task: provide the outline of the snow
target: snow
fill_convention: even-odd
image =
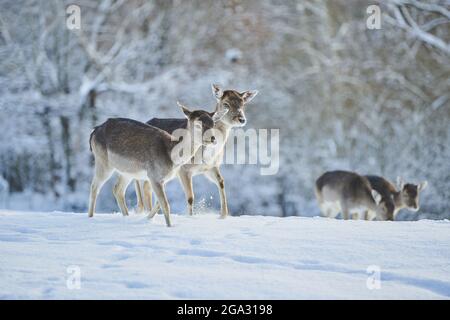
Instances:
[[[162,214],[150,221],[137,214],[126,217],[116,214],[98,214],[92,219],[87,219],[87,214],[55,212],[50,213],[7,211],[0,211],[0,299],[79,299],[83,298],[118,299],[315,299],[450,299],[450,221],[376,222],[336,220],[316,217],[290,217],[244,216],[219,219],[217,213],[207,213],[190,216],[172,214],[173,228],[166,228]],[[367,285],[369,268],[380,268],[381,288],[370,290]],[[74,268],[80,270],[80,289],[70,286]]]

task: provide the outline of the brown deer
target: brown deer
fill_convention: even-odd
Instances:
[[[89,217],[93,217],[97,195],[105,181],[109,179],[113,172],[118,172],[119,177],[114,187],[113,192],[123,215],[128,215],[128,210],[125,201],[125,190],[132,179],[145,179],[151,182],[158,201],[162,206],[167,226],[170,226],[170,209],[164,189],[165,183],[175,176],[180,166],[189,161],[202,145],[212,144],[216,138],[212,136],[206,139],[206,131],[212,129],[217,122],[227,113],[227,109],[218,110],[212,113],[200,110],[190,111],[186,107],[181,106],[187,122],[186,127],[188,134],[182,139],[158,128],[134,120],[121,118],[109,119],[101,125],[96,127],[90,135],[90,145],[95,161],[95,174],[92,181],[91,187],[89,209]],[[181,149],[184,156],[179,157]]]
[[[323,215],[332,218],[336,217],[340,211],[346,221],[352,213],[352,218],[358,218],[358,214],[365,214],[368,210],[376,213],[377,218],[386,216],[387,212],[386,204],[382,200],[381,195],[376,191],[372,189],[368,179],[356,173],[347,171],[331,171],[325,173],[316,180],[315,191],[317,200]]]
[[[220,170],[220,166],[222,162],[224,147],[228,138],[231,129],[235,127],[241,127],[246,124],[245,107],[259,92],[255,90],[240,92],[233,90],[223,90],[217,85],[213,84],[212,87],[213,94],[217,101],[215,109],[215,112],[221,112],[228,111],[222,119],[216,123],[215,128],[221,137],[216,146],[206,146],[198,150],[195,156],[203,159],[202,163],[188,163],[182,166],[178,172],[178,176],[184,189],[188,205],[188,211],[191,216],[193,212],[194,195],[192,180],[193,176],[203,174],[218,187],[221,201],[221,217],[224,218],[228,215],[228,210],[224,180]],[[165,119],[153,118],[146,123],[171,133],[177,129],[186,127],[187,123],[186,119]],[[152,209],[151,191],[152,187],[148,180],[144,182],[144,196],[143,198],[140,185],[137,180],[135,185],[138,201],[138,210],[142,211],[144,207],[144,199],[148,208]],[[160,208],[158,203],[152,211],[151,216]]]
[[[367,175],[366,177],[369,181],[373,190],[376,190],[381,196],[384,203],[386,204],[387,212],[386,216],[382,217],[382,220],[388,220],[393,221],[400,210],[404,208],[415,212],[419,210],[419,195],[427,186],[427,181],[424,181],[418,184],[406,183],[406,185],[400,177],[397,178],[397,182],[398,192],[394,185],[386,179],[382,177],[373,175]],[[367,218],[370,220],[374,218],[373,215]]]

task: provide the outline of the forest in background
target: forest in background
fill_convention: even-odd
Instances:
[[[0,3],[0,142],[0,208],[86,211],[93,164],[88,142],[92,128],[110,117],[120,116],[145,121],[153,117],[181,117],[176,100],[213,111],[215,104],[210,88],[211,82],[236,90],[258,89],[259,93],[246,110],[248,128],[280,128],[280,170],[275,176],[262,176],[256,165],[223,165],[230,214],[315,215],[319,212],[314,200],[313,184],[316,178],[326,170],[349,169],[364,174],[379,174],[393,181],[400,175],[407,181],[416,182],[428,180],[429,186],[421,196],[421,210],[417,213],[404,212],[398,217],[408,220],[423,218],[438,219],[450,217],[450,2],[446,0],[327,1],[323,0],[223,0],[219,1],[143,0],[61,1],[5,0]],[[218,194],[214,185],[201,176],[193,180],[198,210],[208,207],[218,208]],[[168,187],[169,199],[175,212],[185,212],[184,195],[178,182],[171,182]],[[69,30],[66,25],[66,6],[76,3],[81,9],[81,29]],[[111,194],[112,183],[101,192],[98,204],[99,211],[119,211]],[[377,4],[381,9],[381,29],[367,29],[367,6]],[[129,203],[134,204],[133,188],[129,188]]]

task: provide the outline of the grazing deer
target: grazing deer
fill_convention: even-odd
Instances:
[[[128,210],[125,201],[125,194],[126,188],[132,179],[145,179],[151,182],[158,201],[162,206],[167,226],[170,226],[170,209],[165,192],[164,186],[176,173],[180,166],[190,160],[197,150],[203,145],[214,143],[215,137],[211,136],[206,140],[204,133],[213,128],[215,123],[219,121],[227,112],[227,110],[218,110],[212,113],[200,110],[192,111],[180,105],[187,120],[186,130],[189,135],[181,140],[165,131],[149,125],[134,120],[121,118],[109,119],[101,125],[95,128],[90,137],[90,146],[95,158],[95,173],[91,186],[89,210],[89,217],[93,217],[97,195],[105,181],[109,179],[114,171],[118,172],[119,176],[113,190],[114,195],[123,215],[128,215]],[[173,154],[177,150],[183,150],[183,156],[179,158],[179,153]]]
[[[342,213],[343,219],[347,220],[352,213],[352,218],[356,218],[360,214],[365,214],[367,210],[374,211],[377,217],[385,216],[387,209],[385,204],[382,200],[381,195],[376,191],[372,189],[368,179],[356,173],[347,171],[331,171],[325,173],[316,180],[315,193],[321,210],[323,215],[329,217],[333,218],[337,216],[340,211]]]
[[[245,107],[259,92],[255,90],[240,92],[233,90],[223,90],[217,85],[213,84],[212,87],[213,94],[217,101],[215,112],[223,112],[229,110],[222,119],[216,124],[215,129],[220,134],[221,138],[215,146],[205,146],[197,151],[197,156],[203,159],[202,163],[188,163],[182,166],[178,172],[178,176],[184,189],[188,205],[188,211],[191,216],[193,212],[194,194],[192,180],[193,176],[200,174],[205,174],[207,178],[213,182],[219,189],[221,204],[221,217],[224,218],[228,215],[228,209],[223,176],[220,172],[220,166],[222,162],[224,148],[232,127],[241,127],[246,124]],[[186,127],[187,123],[186,119],[165,119],[153,118],[146,123],[171,133],[177,129]],[[145,180],[144,185],[144,199],[148,208],[152,208],[151,191],[151,186],[149,182]],[[135,184],[138,201],[138,210],[142,211],[144,207],[144,203],[140,186],[137,180]],[[159,209],[159,203],[154,207],[150,216]]]
[[[407,183],[406,185],[400,177],[397,178],[397,185],[399,192],[392,183],[380,176],[368,175],[366,177],[369,181],[373,190],[376,190],[381,196],[387,207],[387,215],[382,220],[394,220],[399,210],[406,208],[415,212],[419,210],[419,193],[427,187],[427,181],[422,182],[416,185],[417,184]],[[373,215],[367,219],[371,220],[374,218]]]

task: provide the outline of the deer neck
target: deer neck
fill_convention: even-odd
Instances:
[[[216,129],[221,132],[221,133],[223,136],[223,143],[225,144],[230,134],[231,130],[234,127],[232,126],[231,126],[222,121],[220,121],[216,123],[215,128]]]
[[[180,166],[189,162],[199,149],[203,145],[201,136],[196,139],[192,139],[192,134],[190,137],[184,136],[181,140],[177,139],[173,139],[171,142],[170,151],[170,155],[173,162],[175,166]]]
[[[224,142],[225,144],[229,136],[230,132],[233,127],[233,126],[228,124],[221,120],[217,122],[215,126],[215,129],[219,130],[222,134],[224,138]],[[219,103],[217,103],[215,108],[215,112],[217,112],[219,107]]]
[[[397,210],[399,210],[405,207],[402,197],[401,192],[396,192],[392,195],[396,211]]]

